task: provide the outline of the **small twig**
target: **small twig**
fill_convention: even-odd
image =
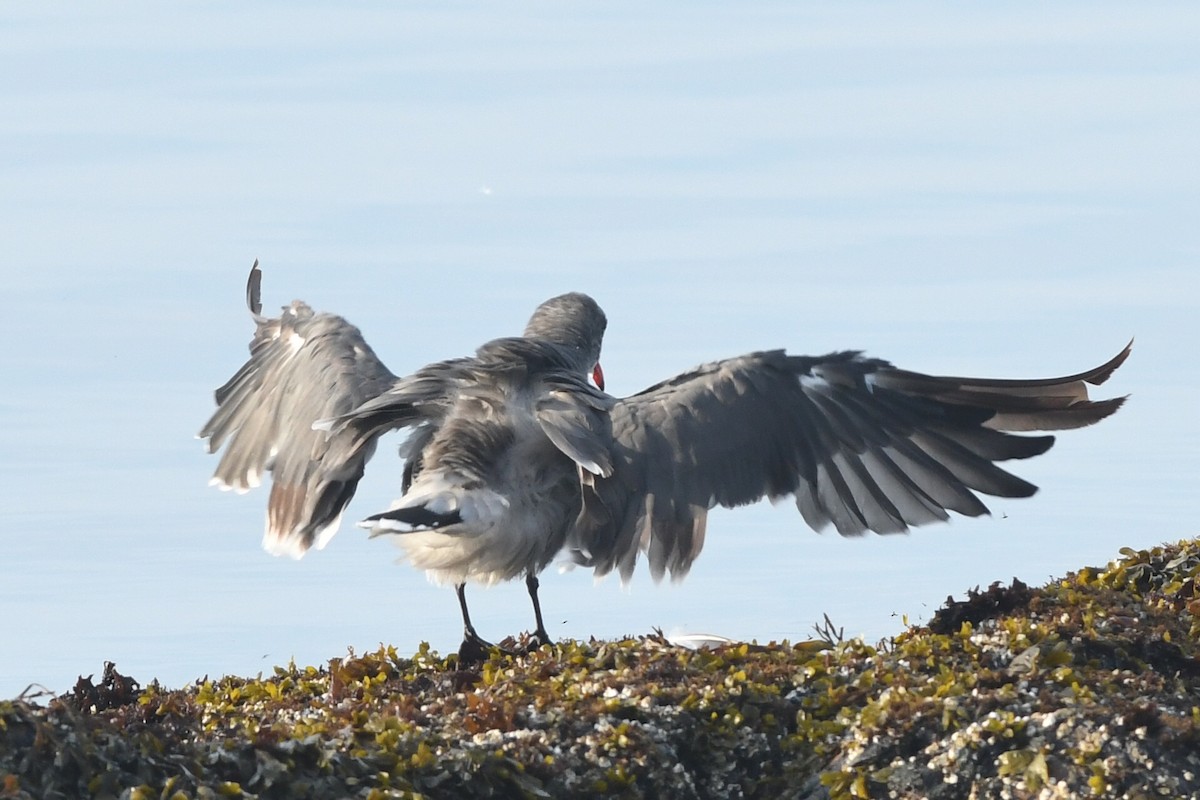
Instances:
[[[813,628],[818,638],[824,641],[832,647],[842,643],[844,640],[844,628],[835,626],[829,617],[827,613],[823,613],[823,624],[819,623],[814,623]]]
[[[36,683],[31,683],[17,696],[17,700],[25,702],[29,702],[41,697],[55,697],[54,692],[43,685]]]

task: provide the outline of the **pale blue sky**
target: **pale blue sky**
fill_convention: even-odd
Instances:
[[[925,619],[947,594],[1017,575],[1032,583],[1135,547],[1197,533],[1191,511],[1200,470],[1195,359],[1200,293],[1200,11],[1186,4],[656,4],[359,4],[12,4],[0,13],[0,274],[6,306],[0,401],[0,478],[6,487],[0,601],[9,643],[0,652],[0,697],[38,681],[59,692],[109,659],[136,678],[178,684],[205,674],[253,673],[292,656],[308,664],[383,641],[411,651],[423,638],[448,651],[461,634],[455,600],[352,527],[301,563],[273,559],[259,549],[265,494],[231,497],[205,487],[214,462],[193,438],[211,409],[211,393],[241,362],[252,326],[241,304],[246,269],[261,258],[268,308],[298,297],[355,321],[394,372],[468,352],[485,339],[517,331],[538,301],[569,288],[591,292],[610,314],[604,361],[611,391],[626,394],[704,360],[780,345],[805,354],[855,346],[918,371],[1030,377],[1076,371],[1105,360],[1136,334],[1135,355],[1101,394],[1132,393],[1130,405],[1102,427],[1064,435],[1054,451],[1017,471],[1044,487],[1033,500],[992,502],[995,517],[858,542],[811,534],[787,504],[714,515],[705,552],[684,584],[656,586],[642,573],[627,590],[581,573],[544,575],[544,604],[552,634],[582,638],[665,629],[762,639],[804,637],[825,611],[850,632],[877,638],[899,630],[898,614]],[[479,631],[496,639],[532,624],[522,586],[471,592]],[[349,512],[355,519],[387,507],[400,475],[387,440]]]

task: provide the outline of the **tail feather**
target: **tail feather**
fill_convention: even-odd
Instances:
[[[442,528],[463,522],[463,518],[458,510],[442,513],[432,511],[426,506],[410,506],[412,507],[399,508],[373,515],[364,520],[359,525],[372,529],[372,536],[390,533],[406,533],[421,530],[430,530]]]

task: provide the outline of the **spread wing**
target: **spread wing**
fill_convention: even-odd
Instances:
[[[611,412],[612,476],[583,476],[583,508],[568,543],[575,560],[603,574],[615,569],[628,579],[642,551],[656,580],[668,571],[681,578],[702,548],[707,510],[716,505],[730,507],[792,495],[806,523],[818,531],[832,524],[841,535],[902,532],[913,526],[948,519],[950,511],[974,517],[988,512],[976,493],[1005,497],[1028,497],[1037,487],[995,465],[997,461],[1039,455],[1053,444],[1054,436],[1017,436],[1007,431],[1054,430],[1089,425],[1115,412],[1125,399],[1088,400],[1086,384],[1101,384],[1128,357],[1129,347],[1095,370],[1061,378],[1034,380],[997,380],[930,376],[893,368],[889,363],[846,351],[819,357],[789,356],[782,351],[762,352],[706,365],[618,402]]]
[[[352,428],[331,432],[313,429],[314,422],[346,414],[392,386],[397,380],[364,341],[358,329],[335,315],[317,313],[300,301],[293,302],[278,318],[262,317],[259,296],[261,272],[256,261],[247,284],[247,301],[257,326],[250,348],[250,358],[215,395],[218,408],[198,436],[208,439],[209,453],[225,448],[211,483],[241,492],[260,485],[264,471],[273,475],[263,547],[272,552],[300,557],[311,546],[321,547],[336,532],[342,512],[352,497],[381,430],[364,436]]]

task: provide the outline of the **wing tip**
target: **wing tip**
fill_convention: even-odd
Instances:
[[[236,480],[230,481],[218,474],[209,479],[208,484],[210,487],[214,487],[223,492],[227,492],[231,491],[238,495],[242,495],[248,493],[253,488],[259,485],[258,483],[250,484]]]
[[[1127,360],[1131,353],[1135,338],[1131,337],[1123,349],[1115,356],[1107,362],[1091,371],[1083,380],[1092,385],[1100,385],[1107,381],[1116,370]]]
[[[283,531],[273,527],[269,516],[262,541],[262,548],[273,556],[287,556],[299,561],[310,549],[323,549],[336,534],[340,526],[341,513],[319,528],[310,527]]]
[[[261,309],[261,289],[262,271],[259,265],[259,261],[256,257],[247,279],[246,292],[246,300],[247,306],[252,316],[257,320],[262,320]]]
[[[262,546],[265,551],[276,557],[287,556],[295,560],[300,560],[305,555],[309,548],[309,543],[305,537],[297,535],[281,534],[269,529],[262,539]]]

